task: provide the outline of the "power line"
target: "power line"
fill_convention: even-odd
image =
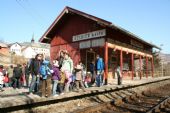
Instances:
[[[16,0],[16,3],[21,7],[23,8],[21,9],[25,9],[24,10],[27,14],[28,15],[35,21],[36,21],[37,24],[42,25],[42,22],[41,24],[42,20],[43,19],[39,16],[38,18],[41,18],[41,23],[38,19],[37,21],[37,18],[26,8],[19,2],[22,0]]]

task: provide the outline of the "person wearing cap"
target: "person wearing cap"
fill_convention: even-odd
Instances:
[[[76,88],[79,92],[79,85],[81,85],[82,90],[85,91],[85,88],[83,82],[82,71],[83,67],[82,66],[78,64],[75,68],[76,78],[76,82],[75,80],[76,86]]]
[[[59,66],[59,62],[56,60],[54,60],[53,63],[52,72],[51,70],[52,74],[52,84],[53,82],[52,89],[52,95],[54,96],[58,96],[56,93],[57,87],[59,82],[61,78],[60,75]]]

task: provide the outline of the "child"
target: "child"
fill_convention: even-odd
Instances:
[[[53,85],[52,88],[52,92],[53,96],[59,96],[56,94],[57,86],[61,78],[60,76],[59,65],[58,61],[56,60],[53,61],[52,74],[52,81]]]
[[[0,72],[0,91],[5,91],[1,88],[3,88],[4,81],[4,77],[2,72]]]
[[[40,68],[39,72],[42,77],[42,87],[41,85],[42,89],[41,87],[42,91],[42,97],[49,97],[51,94],[51,81],[50,74],[51,74],[50,70],[48,66],[49,65],[49,61],[45,60],[44,60],[41,65]]]
[[[91,78],[90,74],[92,73],[88,72],[85,78],[85,79],[84,83],[86,88],[88,88],[89,87],[91,82]]]
[[[65,94],[63,93],[64,91],[64,86],[66,79],[66,77],[64,73],[62,72],[61,71],[60,76],[61,78],[58,85],[59,90],[60,94],[61,95]]]
[[[5,74],[4,79],[4,81],[5,87],[9,87],[9,79],[8,74]]]
[[[77,90],[79,91],[79,85],[81,85],[83,91],[85,91],[85,88],[83,83],[82,70],[82,66],[81,65],[77,65],[75,68],[76,78],[76,82],[75,80]]]

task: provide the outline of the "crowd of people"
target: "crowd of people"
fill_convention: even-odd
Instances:
[[[9,68],[4,68],[1,64],[0,69],[0,91],[3,91],[3,87],[13,87],[14,89],[23,87],[28,88],[29,88],[29,94],[38,94],[40,93],[42,97],[58,96],[68,92],[71,91],[83,91],[85,92],[87,87],[95,86],[99,87],[104,84],[103,83],[104,71],[104,63],[102,58],[98,55],[96,55],[96,61],[91,61],[90,67],[90,71],[86,73],[86,68],[84,64],[80,61],[79,62],[75,67],[73,61],[71,58],[69,54],[66,50],[61,50],[59,53],[59,57],[54,60],[50,63],[50,60],[47,58],[42,54],[37,54],[35,58],[30,59],[30,61],[26,64],[21,65],[19,64],[13,67],[12,64]]]

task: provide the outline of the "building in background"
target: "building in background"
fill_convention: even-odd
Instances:
[[[23,49],[22,50],[22,55],[26,58],[34,58],[36,54],[43,54],[47,57],[50,57],[50,44],[40,43],[38,42],[37,44],[34,40],[34,38],[32,38],[31,42],[27,42],[21,43]]]
[[[10,52],[16,54],[14,55],[22,56],[22,51],[21,53],[22,48],[21,44],[20,44],[17,42],[10,44],[9,45]]]
[[[37,44],[34,40],[34,38],[32,38],[31,42],[26,42],[20,43],[16,42],[16,43],[9,44],[9,49],[11,54],[14,54],[18,56],[22,56],[27,59],[34,58],[36,54],[43,54],[47,57],[50,57],[50,46],[49,44],[41,43],[37,42]]]
[[[10,65],[11,64],[10,53],[9,49],[7,44],[3,42],[0,42],[0,65],[5,65],[3,66]]]
[[[34,50],[31,46],[26,46],[26,47],[22,49],[22,53],[24,57],[28,59],[33,58],[36,56],[36,52]]]

